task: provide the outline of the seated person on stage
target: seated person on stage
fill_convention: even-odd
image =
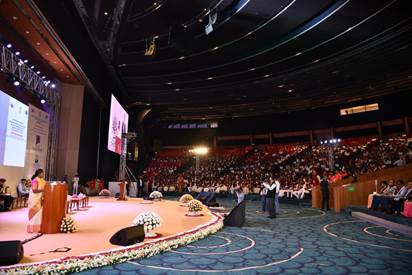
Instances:
[[[26,197],[28,198],[30,190],[30,188],[28,188],[27,180],[23,178],[24,179],[21,179],[17,186],[17,190],[18,190],[20,198],[21,197]]]
[[[396,195],[395,193],[395,195],[392,202],[392,207],[391,211],[395,213],[396,215],[400,215],[401,212],[403,212],[404,204],[408,197],[411,196],[412,196],[412,181],[409,181],[406,185],[402,186],[402,187]]]
[[[11,207],[14,199],[8,192],[9,187],[7,186],[5,186],[6,180],[7,179],[1,178],[0,179],[0,211],[5,211],[10,210]]]
[[[395,185],[393,180],[390,180],[388,186],[383,190],[382,194],[377,194],[373,196],[372,205],[372,209],[377,209],[380,205],[385,210],[389,210],[390,204],[390,198],[396,194],[397,190],[397,186]]]

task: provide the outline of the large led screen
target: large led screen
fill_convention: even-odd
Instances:
[[[123,108],[114,96],[112,95],[111,99],[110,120],[109,129],[108,142],[107,149],[120,155],[122,151],[122,133],[128,133],[128,119],[129,117],[127,112]]]

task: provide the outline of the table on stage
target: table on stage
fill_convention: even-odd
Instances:
[[[68,188],[67,184],[63,183],[55,183],[49,184],[49,183],[45,185],[44,194],[43,208],[41,228],[41,233],[46,234],[51,234],[60,232],[60,228],[61,222],[66,213],[66,206],[67,200]]]

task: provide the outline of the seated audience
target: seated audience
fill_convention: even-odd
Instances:
[[[27,180],[23,178],[24,179],[21,179],[17,186],[18,194],[21,197],[26,197],[28,198],[30,190],[30,188],[28,186]]]
[[[8,192],[9,187],[7,186],[5,186],[6,180],[7,179],[1,178],[0,179],[0,211],[6,211],[11,210],[11,207],[14,199]]]

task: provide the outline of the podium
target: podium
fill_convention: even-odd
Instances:
[[[40,232],[44,234],[51,234],[60,232],[60,228],[61,222],[66,213],[66,206],[67,202],[68,188],[67,184],[63,183],[51,184],[47,183],[45,187],[44,192],[43,210],[41,228]]]
[[[121,181],[119,184],[120,192],[118,200],[127,200],[126,197],[126,188],[127,182],[125,181]]]
[[[312,187],[312,208],[316,208],[320,209],[322,206],[322,193],[320,185],[317,185]]]

